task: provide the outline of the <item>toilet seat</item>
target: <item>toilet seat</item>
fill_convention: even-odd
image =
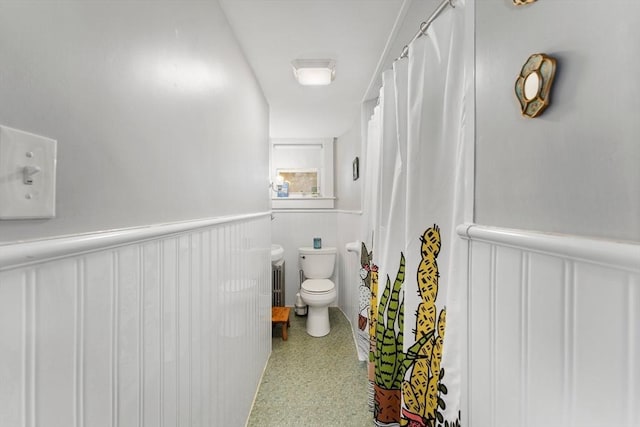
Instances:
[[[330,292],[334,289],[335,285],[331,280],[327,279],[308,279],[303,282],[301,286],[302,290],[309,294],[325,294]]]

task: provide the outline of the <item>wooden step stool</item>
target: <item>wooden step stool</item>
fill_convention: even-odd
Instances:
[[[282,325],[282,339],[286,341],[288,338],[288,334],[287,330],[290,325],[289,317],[290,315],[290,307],[272,307],[272,327],[279,323],[283,324]]]

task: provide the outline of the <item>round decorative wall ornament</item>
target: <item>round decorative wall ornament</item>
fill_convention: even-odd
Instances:
[[[538,0],[513,0],[513,3],[518,6],[520,6],[532,3]]]
[[[539,116],[546,108],[550,103],[550,93],[555,74],[556,66],[556,60],[542,53],[538,53],[530,56],[524,65],[515,83],[515,93],[521,107],[522,116],[533,118]]]

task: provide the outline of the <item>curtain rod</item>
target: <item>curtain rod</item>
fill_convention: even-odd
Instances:
[[[452,0],[443,0],[439,6],[436,9],[429,17],[426,21],[421,23],[419,31],[415,35],[407,45],[405,45],[400,56],[396,59],[400,59],[408,57],[409,45],[414,41],[420,37],[426,35],[426,31],[432,23],[443,11],[447,6],[455,7]]]

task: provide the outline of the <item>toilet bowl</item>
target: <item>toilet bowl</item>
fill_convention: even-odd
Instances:
[[[329,279],[333,273],[337,249],[329,247],[328,248],[316,249],[309,247],[304,248],[299,248],[300,267],[303,272],[305,279],[301,285],[300,291],[300,295],[302,299],[308,307],[306,330],[309,335],[316,337],[321,337],[327,335],[330,331],[329,315],[328,310],[329,305],[336,300],[337,294],[334,283]]]

